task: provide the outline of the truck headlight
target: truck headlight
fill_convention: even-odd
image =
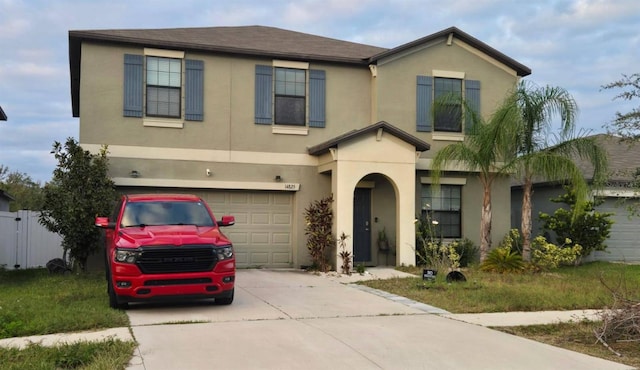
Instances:
[[[219,261],[230,259],[233,257],[233,247],[231,246],[226,246],[222,247],[216,248],[217,257]]]
[[[139,255],[139,252],[135,250],[117,249],[119,250],[116,250],[114,258],[116,262],[124,263],[128,263],[132,264],[135,263]]]

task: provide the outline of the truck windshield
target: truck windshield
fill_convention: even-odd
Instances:
[[[121,223],[121,227],[144,226],[175,225],[214,226],[214,222],[208,211],[202,202],[173,201],[150,201],[148,202],[131,202],[126,204],[123,217]]]

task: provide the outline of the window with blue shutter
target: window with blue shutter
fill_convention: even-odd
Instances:
[[[203,121],[204,101],[204,62],[200,60],[185,60],[185,120],[196,121]]]
[[[124,104],[123,115],[127,117],[143,117],[143,114],[150,117],[182,118],[182,100],[184,97],[185,107],[185,120],[200,121],[204,120],[204,62],[199,60],[185,60],[184,82],[182,75],[182,59],[151,56],[124,54],[124,85],[123,98]]]
[[[474,80],[465,80],[465,99],[470,109],[477,114],[480,114],[480,81]],[[473,123],[472,117],[468,114],[465,119],[465,131],[470,131],[472,127]]]
[[[260,65],[256,65],[255,76],[255,124],[272,124],[272,99],[273,93],[272,88],[273,70],[272,66]]]
[[[321,70],[309,70],[309,127],[325,127],[326,92],[325,71]]]
[[[438,101],[438,106],[434,114],[434,131],[455,132],[462,132],[462,79],[434,77],[434,101]]]
[[[255,124],[268,124],[303,126],[322,128],[326,126],[326,75],[324,70],[311,70],[292,68],[276,67],[264,65],[256,65],[255,74]]]
[[[124,70],[123,115],[126,117],[142,117],[143,113],[143,65],[144,57],[141,55],[124,54]]]
[[[432,92],[433,78],[430,76],[417,76],[416,106],[416,111],[417,115],[416,122],[417,126],[416,128],[418,132],[430,132],[432,129],[432,115],[431,110],[433,102]]]
[[[464,80],[453,78],[448,78],[425,76],[417,76],[416,110],[417,116],[417,132],[439,131],[444,132],[462,132],[462,117],[463,107],[458,98],[462,98],[462,90],[464,85],[464,99],[469,108],[480,115],[480,81],[474,80]],[[471,128],[473,121],[471,115],[467,114],[465,118],[464,132],[468,132]],[[444,99],[438,107],[436,112],[433,111],[433,104],[436,99]]]

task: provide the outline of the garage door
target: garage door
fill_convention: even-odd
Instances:
[[[291,193],[283,192],[207,191],[203,194],[199,192],[210,206],[218,219],[223,215],[235,215],[236,222],[234,226],[223,228],[223,232],[230,238],[234,245],[238,267],[291,267],[292,261],[293,200]]]
[[[629,213],[626,209],[624,204],[617,204],[617,199],[611,198],[607,198],[603,204],[597,207],[598,212],[609,212],[615,214],[610,218],[616,222],[612,226],[609,239],[606,241],[607,247],[606,252],[596,252],[595,256],[597,260],[614,261],[640,262],[640,240],[638,237],[638,229],[640,226],[640,218],[636,217],[628,217]]]

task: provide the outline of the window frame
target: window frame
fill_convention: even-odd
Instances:
[[[422,184],[420,199],[422,203],[422,217],[429,215],[430,219],[438,222],[436,226],[436,234],[442,238],[451,239],[458,239],[462,237],[462,206],[463,202],[462,195],[462,185],[454,184],[442,184],[437,186],[430,184]],[[445,218],[437,215],[457,215],[454,222],[450,222],[444,223]],[[455,188],[457,197],[450,196],[446,198],[442,197],[445,189],[450,189],[448,194],[451,194],[451,190]],[[459,207],[456,209],[451,207],[451,200],[457,199]],[[450,204],[449,208],[442,207],[443,199],[448,199]],[[438,203],[434,202],[434,198],[439,199]],[[432,191],[435,188],[439,188],[437,192]]]
[[[184,59],[180,58],[154,55],[145,55],[144,74],[145,97],[144,98],[144,111],[145,117],[179,119],[183,119],[182,105],[184,82]],[[150,106],[149,102],[150,96],[150,89],[157,89],[159,92],[164,90],[169,92],[169,101],[166,102],[169,106],[168,112],[171,112],[170,104],[176,104],[171,102],[171,92],[176,90],[178,99],[177,104],[177,115],[165,114],[161,114],[157,113],[158,110],[156,106],[156,113],[149,113]],[[150,71],[149,64],[150,59],[157,59],[159,63],[162,60],[169,60],[169,71],[162,71],[158,69],[156,73],[169,73],[169,84],[153,84],[149,82],[149,75]],[[177,73],[179,79],[178,86],[172,86],[170,82],[171,80],[171,73]],[[178,73],[171,70],[171,61],[178,61],[180,65]],[[157,101],[157,106],[161,101]]]
[[[446,108],[442,111],[434,113],[433,128],[433,132],[462,133],[463,131],[463,109],[462,102],[451,102],[444,105],[449,105],[453,107],[451,112]],[[433,76],[433,94],[434,104],[440,97],[453,96],[459,96],[460,99],[464,99],[464,78],[437,76]],[[459,84],[459,90],[447,89],[439,90],[438,85],[447,82],[452,82],[456,80]],[[457,115],[457,123],[453,122],[456,120],[449,117],[449,116]],[[443,117],[447,119],[447,125],[438,122],[442,122]]]
[[[274,85],[273,89],[274,103],[274,108],[273,119],[274,125],[302,127],[308,127],[307,117],[308,105],[309,104],[308,95],[309,76],[308,69],[280,66],[275,65],[273,70],[274,76]],[[303,101],[302,108],[302,117],[295,117],[301,121],[293,121],[282,120],[283,115],[278,113],[280,111],[278,102],[284,100],[293,100],[298,101]],[[302,94],[298,93],[301,82],[298,81],[297,77],[292,81],[287,80],[287,72],[291,72],[297,75],[301,73],[304,74],[304,85],[302,89]],[[279,80],[279,71],[283,71],[284,80]],[[284,93],[279,93],[280,87],[284,88]],[[293,86],[294,94],[288,93]],[[290,114],[286,114],[285,117],[291,116]]]

